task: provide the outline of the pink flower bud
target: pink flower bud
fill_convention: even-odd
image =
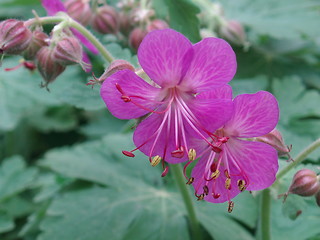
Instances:
[[[164,21],[160,19],[156,19],[152,21],[148,24],[147,29],[147,31],[150,32],[154,30],[160,30],[169,28],[169,25]]]
[[[68,14],[74,19],[83,25],[85,25],[84,26],[89,24],[91,20],[92,14],[89,2],[91,0],[67,0],[64,4]]]
[[[9,19],[4,21],[0,22],[0,55],[3,54],[20,54],[28,47],[32,37],[32,34],[30,30],[25,26],[24,27],[24,22],[13,19]]]
[[[58,41],[53,49],[53,56],[55,60],[55,61],[64,66],[75,64],[82,64],[83,52],[82,46],[81,45],[77,38],[76,38],[72,36],[67,36],[62,38],[62,39]]]
[[[229,20],[226,24],[221,27],[219,32],[221,36],[222,37],[234,44],[236,45],[240,45],[241,46],[246,44],[246,35],[243,26],[237,21],[233,20]]]
[[[139,47],[144,37],[146,36],[147,32],[148,31],[146,31],[141,28],[135,28],[130,34],[129,38],[129,42],[132,48],[136,49],[136,51]]]
[[[40,49],[37,55],[37,66],[40,73],[45,81],[45,83],[42,87],[47,87],[47,85],[55,80],[65,69],[65,67],[58,63],[54,57],[53,54],[53,49],[50,47],[45,46]]]
[[[267,134],[256,138],[255,140],[266,143],[270,145],[275,148],[278,152],[279,157],[280,156],[284,156],[285,155],[289,156],[289,159],[291,159],[289,152],[291,151],[291,147],[287,146],[284,142],[283,138],[281,134],[277,129],[273,129],[270,133]]]
[[[115,9],[109,6],[105,5],[103,6],[98,8],[96,12],[93,16],[91,26],[92,24],[93,29],[98,32],[104,34],[115,33],[118,31],[119,27],[119,18],[118,14],[115,10]]]
[[[320,191],[318,191],[315,196],[317,205],[320,207]]]
[[[320,184],[316,174],[314,171],[307,169],[301,169],[294,175],[292,183],[289,189],[288,194],[290,193],[295,194],[302,196],[311,196],[317,193],[320,189]]]
[[[36,30],[32,32],[32,38],[30,43],[28,47],[24,52],[23,54],[25,59],[29,59],[30,60],[34,59],[38,51],[44,46],[48,46],[49,44],[49,38],[47,34],[39,30]]]

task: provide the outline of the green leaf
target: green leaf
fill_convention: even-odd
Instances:
[[[5,160],[2,164],[0,170],[0,201],[2,201],[23,191],[29,187],[37,174],[37,170],[34,168],[26,168],[25,164],[22,158],[18,156],[14,156]]]
[[[74,239],[89,240],[93,239],[98,240],[111,239],[115,240],[120,239],[156,239],[171,240],[180,239],[182,240],[189,239],[183,205],[181,199],[178,200],[176,194],[168,192],[164,190],[150,187],[137,186],[135,189],[128,188],[120,192],[113,190],[97,188],[85,190],[69,193],[55,200],[48,210],[45,220],[41,223],[40,228],[43,232],[38,239],[41,240],[67,240]]]
[[[14,227],[14,222],[12,218],[5,214],[2,214],[1,212],[0,217],[0,233],[8,232],[9,231],[13,229]]]
[[[167,10],[167,15],[169,19],[169,23],[170,27],[180,32],[190,39],[190,41],[195,42],[200,41],[199,24],[199,20],[197,15],[200,11],[199,7],[190,0],[177,0],[173,1],[169,0],[154,0],[152,5],[155,5],[155,9],[159,15],[159,16],[164,17]]]
[[[234,97],[240,94],[256,93],[257,92],[261,90],[266,90],[268,83],[266,76],[258,76],[254,78],[244,79],[240,79],[236,78],[231,81],[230,84],[232,86],[233,94]]]
[[[258,36],[269,35],[275,38],[279,38],[298,39],[305,35],[312,37],[317,37],[319,33],[318,23],[320,19],[317,9],[318,3],[314,0],[307,0],[303,1],[297,0],[287,0],[283,1],[273,0],[266,1],[262,0],[250,1],[252,0],[241,0],[237,1],[229,0],[222,0],[222,4],[229,19],[235,19],[249,27],[252,32]]]

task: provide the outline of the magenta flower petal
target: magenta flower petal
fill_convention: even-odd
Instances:
[[[227,83],[233,78],[236,72],[237,65],[236,61],[236,57],[234,51],[228,43],[222,39],[214,38],[206,38],[201,41],[193,46],[194,54],[191,64],[181,84],[190,87],[198,92],[206,91],[211,90],[216,87]]]
[[[200,122],[199,129],[204,128],[211,132],[223,126],[225,122],[231,118],[233,111],[233,104],[231,99],[225,99],[205,98],[203,96],[200,98],[197,97],[194,101],[190,102],[189,107],[190,109]],[[207,97],[213,97],[208,94]]]
[[[160,89],[152,86],[139,77],[133,72],[129,70],[122,70],[112,75],[104,81],[102,85],[100,94],[110,112],[115,116],[121,119],[128,119],[137,118],[142,116],[148,113],[159,105],[156,98],[160,91]],[[129,97],[126,100],[125,96]]]
[[[234,100],[235,111],[232,118],[226,124],[224,128],[229,135],[234,136],[245,138],[256,137],[264,135],[268,133],[274,129],[279,119],[279,111],[278,104],[276,98],[270,93],[265,91],[261,91],[254,94],[244,94],[237,96]]]
[[[62,12],[66,12],[66,9],[63,4],[60,0],[41,0],[42,5],[45,9],[47,11],[48,15],[52,16],[61,11]]]
[[[190,54],[187,56],[188,51],[192,48],[191,42],[185,37],[181,34],[171,29],[167,29],[163,30],[157,30],[153,31],[146,36],[142,42],[138,50],[138,56],[139,62],[142,67],[149,77],[155,82],[162,87],[174,87],[181,79],[183,75],[183,71],[187,68],[186,65],[191,62],[186,59]]]
[[[230,85],[229,85],[226,84],[221,87],[214,88],[214,89],[209,91],[203,92],[197,95],[197,99],[232,99],[232,89]]]
[[[230,144],[227,144],[227,155],[229,159],[236,159],[237,164],[239,164],[243,170],[247,175],[249,179],[249,183],[245,189],[254,191],[257,190],[261,190],[271,186],[276,179],[276,174],[278,170],[278,157],[277,152],[274,148],[267,144],[259,142],[246,141],[242,140],[237,140],[233,141],[230,141]],[[235,167],[233,164],[234,172],[237,172]]]

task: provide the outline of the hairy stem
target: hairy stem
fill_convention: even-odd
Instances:
[[[277,179],[274,185],[278,184],[279,179],[280,179],[285,175],[292,169],[304,160],[306,159],[306,157],[318,148],[320,147],[320,138],[318,139],[312,143],[301,152],[299,153],[293,162],[280,171],[277,175]]]
[[[199,226],[199,223],[197,219],[195,210],[191,197],[188,187],[185,182],[185,179],[183,175],[182,170],[179,164],[173,164],[170,166],[175,179],[177,185],[180,191],[181,195],[188,213],[188,216],[190,221],[193,239],[201,240],[201,234]]]
[[[101,43],[92,33],[79,23],[75,21],[71,18],[69,17],[65,14],[66,15],[58,16],[51,16],[36,18],[30,19],[24,23],[26,26],[30,26],[38,24],[42,25],[47,24],[53,24],[63,22],[65,21],[68,22],[68,26],[73,28],[77,30],[95,46],[98,50],[104,59],[109,63],[111,63],[114,59],[110,52],[104,47]]]

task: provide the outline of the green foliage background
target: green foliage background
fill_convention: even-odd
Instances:
[[[81,71],[80,67],[69,67],[50,87],[50,93],[40,88],[41,77],[38,72],[31,73],[24,69],[8,72],[2,69],[17,65],[20,57],[6,57],[0,72],[0,240],[24,239],[51,240],[124,240],[128,239],[183,240],[191,239],[186,210],[173,179],[170,175],[163,179],[159,168],[150,168],[146,157],[139,153],[135,159],[128,159],[121,154],[121,150],[132,148],[132,133],[130,129],[135,121],[122,121],[115,118],[108,112],[99,95],[99,85],[92,89],[85,85],[90,77]],[[251,46],[247,52],[241,47],[234,46],[238,62],[238,72],[232,83],[234,94],[253,93],[263,89],[271,92],[278,98],[281,114],[278,129],[282,132],[286,143],[293,145],[292,156],[295,156],[320,135],[320,2],[316,0],[255,0],[222,0],[222,5],[228,18],[237,20],[245,26]],[[228,215],[226,204],[211,204],[204,202],[194,202],[205,239],[228,240],[245,240],[259,238],[259,193],[250,194],[246,192],[235,198],[235,207],[233,213]],[[278,194],[286,192],[296,168],[282,180],[280,185],[273,189],[271,232],[273,240],[283,240],[320,239],[320,211],[313,198],[303,198],[290,195],[285,205],[277,198]],[[152,0],[157,16],[169,21],[171,27],[183,33],[193,42],[200,41],[200,22],[197,14],[210,12],[210,7],[203,0]],[[10,17],[25,19],[32,17],[31,10],[35,9],[41,17],[46,15],[38,0],[0,0],[0,17],[4,19]],[[137,66],[137,60],[133,51],[121,45],[112,37],[98,36],[115,57],[128,60]],[[313,152],[298,169],[306,167],[319,172],[320,150]],[[90,56],[94,61],[94,69],[98,76],[103,70],[102,58]],[[288,164],[284,159],[280,159],[281,168]],[[302,215],[296,215],[300,209]]]

